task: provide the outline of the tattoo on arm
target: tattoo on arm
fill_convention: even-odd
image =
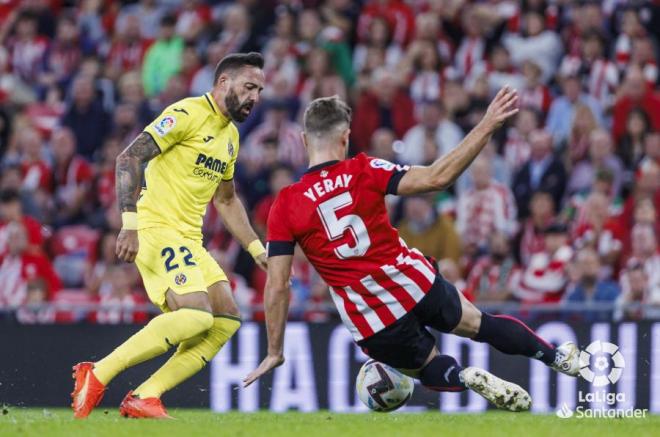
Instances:
[[[136,204],[142,184],[142,164],[150,160],[159,154],[160,150],[156,143],[148,133],[142,132],[124,151],[119,154],[116,160],[116,191],[120,212],[136,212]]]

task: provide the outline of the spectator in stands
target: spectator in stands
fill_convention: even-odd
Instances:
[[[17,148],[20,154],[20,158],[23,175],[23,180],[22,189],[30,192],[37,196],[37,191],[46,191],[40,194],[47,195],[51,190],[51,180],[52,176],[50,166],[46,160],[43,148],[43,140],[37,129],[27,128],[17,133]]]
[[[355,152],[365,151],[368,147],[370,138],[375,130],[380,127],[387,127],[393,130],[399,139],[414,125],[414,113],[413,102],[406,92],[399,88],[395,75],[391,71],[381,68],[373,72],[371,80],[371,87],[360,95],[356,104],[351,127],[352,141],[352,146]]]
[[[277,156],[280,161],[297,169],[305,165],[307,161],[305,150],[302,141],[300,133],[302,129],[297,123],[290,121],[288,111],[288,103],[282,100],[273,100],[264,104],[268,105],[263,123],[254,129],[246,140],[243,153],[248,156],[249,161],[254,161],[260,168],[263,155],[263,144],[266,139],[274,138],[277,139]]]
[[[632,252],[631,257],[627,262],[638,262],[643,268],[646,273],[648,284],[648,288],[647,301],[654,304],[660,304],[660,253],[658,252],[657,237],[652,226],[645,224],[639,224],[634,226],[632,233]],[[622,287],[624,292],[628,292],[631,284],[627,284],[625,276],[622,279]]]
[[[519,258],[523,265],[527,266],[531,259],[532,255],[545,250],[545,229],[553,223],[557,221],[556,216],[554,211],[555,207],[553,197],[548,193],[541,191],[534,193],[530,202],[530,216],[523,222],[522,229],[519,238]]]
[[[106,59],[106,75],[113,80],[117,80],[126,72],[140,69],[147,50],[152,43],[151,39],[143,38],[140,23],[140,17],[137,15],[127,15],[121,22],[118,27],[108,51]]]
[[[22,224],[18,222],[12,222],[7,227],[7,250],[4,254],[0,254],[0,277],[2,281],[2,287],[0,287],[0,308],[19,306],[26,302],[28,286],[31,282],[42,280],[46,283],[47,294],[49,301],[61,287],[59,279],[47,257],[40,253],[36,253],[28,251],[29,240],[26,232]]]
[[[160,25],[159,38],[149,48],[146,53],[142,70],[142,80],[145,92],[148,97],[153,97],[162,91],[171,77],[175,75],[180,71],[184,46],[184,40],[175,34],[176,17],[172,15],[165,15],[160,21]]]
[[[269,211],[274,202],[276,197],[282,189],[294,182],[293,172],[290,167],[281,164],[271,170],[269,184],[270,194],[262,199],[256,204],[252,218],[256,231],[262,239],[266,239],[266,228]]]
[[[393,130],[386,128],[378,128],[373,134],[371,138],[369,152],[367,153],[371,156],[383,159],[392,162],[397,162],[399,161],[393,146],[395,143],[395,136]]]
[[[511,60],[511,55],[507,48],[498,43],[494,45],[491,49],[487,60],[482,61],[475,65],[469,77],[465,78],[469,88],[473,88],[475,82],[480,78],[485,78],[488,85],[489,94],[493,95],[503,86],[508,85],[518,90],[521,108],[527,107],[526,102],[522,100],[522,91],[525,85],[525,79],[519,70],[513,64]]]
[[[543,191],[552,195],[555,206],[559,205],[564,193],[566,182],[566,171],[560,160],[553,155],[552,137],[547,131],[537,130],[530,135],[530,158],[514,176],[512,188],[517,204],[519,219],[525,219],[529,214],[529,202],[533,194],[537,191]]]
[[[599,310],[598,304],[614,303],[618,298],[620,293],[619,285],[615,282],[610,280],[601,278],[601,268],[599,255],[596,251],[590,248],[585,248],[577,252],[574,263],[569,267],[575,269],[574,276],[574,280],[568,287],[563,302],[569,306],[572,303],[577,303],[585,305],[579,312],[571,313],[574,317],[577,315],[591,321],[607,321],[612,319],[612,311],[607,309]],[[593,305],[596,308],[590,309]]]
[[[521,88],[520,93],[520,106],[530,108],[544,115],[548,113],[552,99],[550,88],[542,81],[542,70],[540,66],[532,60],[530,59],[523,62],[522,71],[524,79],[524,83]]]
[[[616,148],[616,153],[622,160],[626,168],[634,168],[637,163],[641,160],[645,152],[645,142],[650,132],[650,119],[647,113],[642,108],[634,108],[629,113],[626,122],[625,132],[622,137]]]
[[[512,175],[511,168],[502,156],[497,153],[495,141],[491,139],[481,152],[479,156],[488,161],[490,168],[492,180],[497,183],[506,187],[510,191]],[[466,171],[460,176],[455,185],[455,193],[459,198],[465,194],[468,190],[474,189],[475,183],[472,171]]]
[[[660,130],[660,97],[651,89],[647,85],[640,66],[632,65],[627,69],[625,79],[622,85],[620,95],[613,107],[612,114],[613,118],[612,131],[616,142],[619,142],[625,133],[626,123],[628,115],[633,108],[640,107],[650,116],[650,124],[654,130]]]
[[[505,234],[509,238],[513,237],[517,231],[516,212],[515,200],[508,186],[498,183],[492,178],[490,164],[487,158],[479,156],[472,164],[470,170],[474,183],[474,187],[461,195],[458,199],[456,228],[460,235],[466,253],[473,256],[482,253],[487,249],[490,236],[497,232]]]
[[[44,73],[40,75],[40,85],[45,88],[53,86],[57,86],[63,89],[67,88],[71,79],[75,76],[83,55],[83,44],[79,37],[79,28],[75,18],[70,15],[63,15],[58,19],[55,39],[50,43],[44,60],[45,64],[45,69]]]
[[[539,128],[539,114],[533,109],[522,107],[516,117],[513,126],[507,129],[506,133],[506,137],[503,148],[502,153],[509,167],[512,171],[516,171],[529,160],[531,152],[530,139],[530,135]]]
[[[605,46],[604,36],[596,29],[590,29],[581,36],[580,47],[580,52],[566,56],[561,63],[560,70],[562,75],[577,75],[591,96],[597,100],[602,108],[608,109],[612,106],[615,91],[619,81],[619,74],[615,63],[604,56]]]
[[[511,299],[520,279],[521,270],[512,255],[508,238],[506,234],[500,232],[496,232],[490,235],[487,253],[478,259],[470,271],[467,280],[466,294],[472,296],[475,302],[482,303],[502,302]]]
[[[580,249],[586,247],[590,247],[597,251],[601,259],[602,265],[601,278],[608,278],[615,274],[623,245],[624,233],[617,220],[611,217],[609,212],[610,206],[610,198],[603,193],[593,192],[587,198],[578,217],[572,234],[574,247]]]
[[[19,13],[15,23],[13,35],[8,38],[6,47],[8,47],[10,52],[10,64],[13,71],[21,81],[29,85],[38,83],[40,75],[43,71],[48,45],[48,39],[44,36],[39,34],[38,29],[38,17],[33,13],[29,11],[23,11]]]
[[[611,175],[613,180],[610,187],[611,191],[608,195],[614,197],[619,194],[623,181],[623,165],[619,157],[614,154],[614,147],[609,132],[603,129],[597,129],[592,132],[589,137],[589,159],[576,164],[572,170],[567,185],[567,194],[570,195],[575,193],[588,191],[594,183],[596,175],[600,171],[606,171]]]
[[[466,284],[462,274],[458,266],[457,262],[450,258],[444,258],[437,261],[438,270],[443,277],[449,282],[454,285],[457,289],[463,293],[466,288]]]
[[[560,81],[562,94],[554,99],[550,107],[546,125],[546,129],[552,133],[555,146],[564,145],[569,139],[577,106],[580,103],[588,106],[600,127],[604,126],[603,110],[598,101],[591,96],[581,91],[581,83],[579,79],[576,75],[560,76]]]
[[[521,277],[520,283],[513,293],[523,304],[557,303],[561,300],[568,282],[567,265],[573,257],[573,251],[568,243],[568,230],[565,224],[555,223],[545,228],[545,247],[543,251],[533,254]]]
[[[204,64],[194,75],[191,82],[189,91],[191,95],[198,96],[203,94],[213,87],[214,72],[217,65],[224,55],[223,46],[218,42],[211,42],[208,46],[205,53],[206,60]]]
[[[109,296],[112,292],[112,284],[111,279],[113,272],[116,273],[112,268],[122,264],[115,254],[116,236],[115,232],[105,232],[98,241],[98,246],[97,251],[98,257],[93,265],[88,264],[84,276],[84,282],[86,291],[94,298],[105,296]]]
[[[575,109],[571,131],[566,145],[567,149],[567,164],[571,169],[577,164],[588,157],[589,147],[592,133],[598,128],[598,124],[590,108],[586,105],[582,103],[577,103]]]
[[[364,70],[367,65],[367,61],[370,52],[377,52],[381,54],[384,61],[382,65],[388,68],[395,68],[402,56],[401,46],[392,42],[392,33],[386,19],[381,16],[373,16],[368,23],[369,29],[364,35],[364,39],[355,46],[353,53],[353,66],[356,72],[360,72]]]
[[[417,165],[432,162],[440,156],[447,154],[457,146],[463,138],[463,131],[448,118],[442,103],[438,100],[423,101],[419,106],[419,123],[407,131],[403,138],[402,150],[398,152],[398,160],[407,164]],[[434,153],[430,156],[425,152],[426,142],[431,142],[435,147]]]
[[[41,224],[36,220],[28,215],[24,214],[19,193],[13,190],[0,191],[0,255],[6,253],[8,248],[9,233],[10,229],[9,225],[16,222],[22,226],[28,238],[26,252],[38,254],[43,252],[44,236]]]
[[[439,259],[450,258],[458,263],[461,253],[461,245],[460,238],[453,225],[453,221],[447,216],[435,212],[432,204],[427,198],[419,196],[406,199],[404,206],[404,216],[399,226],[399,233],[402,239],[411,247],[415,247],[426,255]]]
[[[306,108],[309,103],[316,98],[336,95],[345,101],[347,94],[346,87],[341,77],[337,75],[330,61],[328,52],[321,48],[314,48],[307,54],[305,63],[306,77],[303,83],[300,93],[301,107]]]
[[[554,74],[559,60],[563,52],[563,48],[560,40],[556,32],[545,29],[545,24],[543,16],[534,11],[530,11],[525,16],[523,21],[524,25],[524,35],[509,34],[505,36],[503,42],[510,52],[514,63],[520,66],[525,60],[531,60],[541,68],[543,82],[547,82]]]
[[[147,302],[143,293],[136,292],[136,286],[139,282],[139,276],[134,264],[124,264],[111,265],[108,267],[106,287],[105,293],[98,294],[98,303],[108,306],[108,308],[98,310],[93,316],[96,323],[103,324],[134,323],[144,323],[147,319],[147,315],[142,311],[136,311],[135,307],[140,304],[144,305]]]
[[[647,318],[655,318],[660,317],[660,302],[651,299],[652,293],[649,282],[649,275],[643,264],[635,259],[631,259],[627,265],[625,270],[620,279],[622,292],[616,303],[616,310],[614,316],[614,321],[631,320],[635,321]]]
[[[121,11],[117,20],[117,25],[120,30],[123,24],[122,22],[132,16],[139,18],[139,26],[145,38],[156,39],[160,23],[162,23],[162,19],[166,12],[166,7],[156,0],[140,0],[139,2],[122,7]]]
[[[81,221],[85,202],[88,198],[92,180],[92,168],[85,158],[76,153],[76,140],[72,131],[67,128],[60,128],[53,133],[51,146],[54,160],[53,172],[54,176],[54,204],[52,216],[52,223],[57,227]]]
[[[72,92],[72,101],[69,106],[61,121],[62,126],[69,128],[74,134],[77,146],[75,152],[88,160],[93,160],[96,152],[100,149],[104,138],[109,133],[111,121],[109,116],[105,111],[95,92],[93,79],[88,76],[78,76],[73,83]]]

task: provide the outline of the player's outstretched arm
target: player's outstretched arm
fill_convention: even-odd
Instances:
[[[267,263],[265,249],[251,225],[246,211],[243,204],[236,194],[233,180],[221,181],[215,194],[214,199],[214,203],[224,223],[230,232],[239,242],[252,256],[259,267],[266,271]]]
[[[497,94],[489,106],[482,120],[474,127],[457,147],[428,166],[414,166],[403,176],[398,186],[397,195],[409,195],[445,189],[455,181],[478,155],[485,146],[494,132],[509,118],[518,112],[517,103],[518,97],[515,90],[505,86]]]
[[[138,250],[136,205],[142,184],[142,164],[152,159],[160,153],[159,147],[148,133],[142,132],[126,149],[119,154],[116,160],[116,190],[119,208],[122,215],[122,228],[117,239],[116,254],[122,261],[133,262]]]
[[[290,278],[293,255],[279,255],[270,257],[268,263],[268,275],[265,290],[264,303],[268,342],[267,355],[256,370],[251,372],[244,380],[244,387],[246,387],[268,372],[284,363],[283,346],[286,321],[288,316],[290,289]]]

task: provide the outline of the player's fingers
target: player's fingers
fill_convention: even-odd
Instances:
[[[519,108],[515,108],[503,114],[502,119],[504,120],[514,115],[519,112]]]
[[[123,261],[125,260],[126,253],[126,249],[123,243],[118,243],[117,248],[117,258]]]

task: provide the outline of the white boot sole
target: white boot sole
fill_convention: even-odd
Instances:
[[[465,385],[482,396],[498,408],[515,412],[526,411],[531,408],[531,398],[526,391],[516,384],[501,379],[482,369],[471,367],[467,367],[462,373]]]

